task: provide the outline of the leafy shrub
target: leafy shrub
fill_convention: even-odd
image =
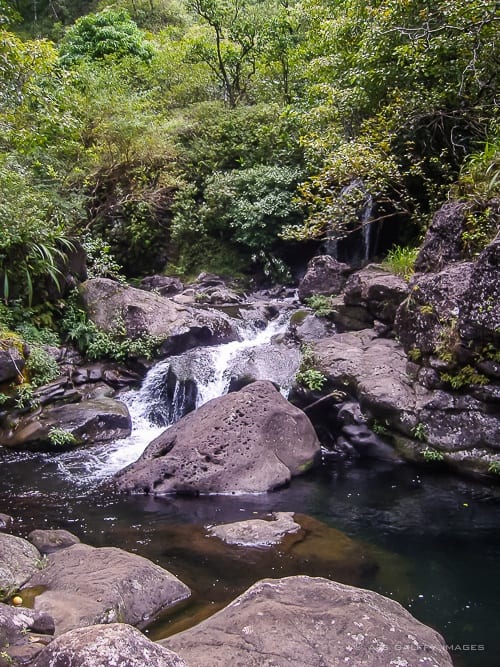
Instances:
[[[32,346],[30,350],[30,354],[27,361],[26,367],[30,377],[32,387],[38,387],[47,384],[59,376],[59,367],[55,359],[40,346]]]
[[[56,446],[64,446],[77,444],[77,438],[70,432],[64,429],[56,427],[54,427],[49,430],[48,437],[50,443]]]
[[[439,451],[429,447],[426,447],[421,453],[423,457],[426,462],[442,462],[444,459],[444,455]]]
[[[408,280],[414,272],[414,264],[418,254],[419,248],[404,247],[396,246],[390,250],[383,264],[390,271]]]
[[[304,345],[302,349],[302,357],[300,366],[295,378],[296,382],[306,387],[312,391],[321,391],[327,380],[323,373],[316,368],[315,369],[316,360],[313,349],[308,345]]]
[[[94,14],[89,14],[78,19],[66,34],[60,45],[60,60],[63,65],[70,66],[75,64],[84,59],[93,60],[100,60],[108,56],[119,58],[127,56],[133,56],[144,61],[149,61],[152,57],[154,51],[152,45],[146,41],[145,35],[130,18],[126,10],[116,10],[108,8],[101,12]]]
[[[306,304],[314,311],[317,316],[321,317],[325,317],[329,316],[332,312],[331,298],[329,296],[321,295],[313,295],[306,299]]]

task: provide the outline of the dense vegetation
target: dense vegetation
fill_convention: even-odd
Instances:
[[[393,241],[415,242],[434,211],[448,196],[469,198],[480,209],[498,190],[499,124],[497,100],[498,40],[496,2],[485,0],[369,0],[59,0],[0,0],[0,295],[3,301],[0,325],[25,317],[27,307],[33,320],[49,325],[60,315],[60,279],[67,256],[86,246],[93,273],[134,278],[157,270],[192,275],[203,269],[232,274],[265,274],[285,280],[291,251],[303,242],[343,236],[360,226],[360,210],[371,201],[371,220],[382,220]],[[470,252],[476,252],[488,235],[478,223]]]

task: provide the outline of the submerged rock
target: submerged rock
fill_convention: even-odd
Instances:
[[[275,665],[279,667],[321,667],[327,665],[343,665],[381,667],[424,664],[430,667],[453,667],[443,639],[437,632],[419,622],[397,603],[373,592],[348,586],[324,579],[298,576],[282,579],[268,579],[258,582],[224,609],[191,629],[159,642],[177,653],[192,667],[206,667],[209,655],[211,667],[262,665]]]
[[[55,621],[57,635],[74,628],[101,623],[112,623],[119,621],[141,626],[152,620],[160,611],[189,597],[190,589],[169,572],[140,556],[112,547],[96,548],[82,544],[77,544],[48,555],[44,568],[29,579],[29,587],[44,586],[43,592],[36,596],[34,603],[35,610],[49,613]]]
[[[118,623],[114,623],[106,626],[99,625],[76,629],[72,630],[57,638],[39,655],[33,664],[33,667],[110,667],[114,665],[121,667],[187,667],[185,662],[173,652],[149,640],[139,631],[129,625]]]
[[[153,441],[140,458],[115,476],[115,483],[119,490],[140,493],[166,494],[173,493],[249,493],[270,491],[289,482],[292,476],[297,475],[311,467],[320,453],[320,445],[311,423],[303,412],[286,401],[270,382],[259,381],[248,385],[239,391],[214,399],[183,418]]]
[[[251,547],[266,547],[275,545],[281,542],[285,536],[299,532],[301,528],[300,524],[294,521],[294,516],[293,512],[277,512],[270,520],[254,519],[227,524],[223,524],[208,527],[209,534],[222,540],[227,544]]]

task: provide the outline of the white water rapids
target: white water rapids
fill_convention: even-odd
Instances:
[[[238,321],[239,340],[216,346],[195,348],[175,357],[170,357],[157,363],[148,373],[139,389],[126,392],[119,397],[128,407],[132,421],[132,432],[128,438],[82,450],[69,451],[59,456],[58,467],[62,474],[85,483],[111,475],[139,458],[146,446],[168,426],[178,420],[189,409],[184,380],[190,381],[196,395],[191,397],[197,408],[212,399],[227,393],[232,378],[249,376],[258,379],[267,379],[277,384],[284,395],[288,393],[299,364],[300,356],[298,350],[273,342],[274,337],[286,331],[290,315],[288,311],[267,324],[265,329],[259,330],[250,323]],[[172,396],[167,397],[166,392],[171,368],[175,370],[176,381]]]

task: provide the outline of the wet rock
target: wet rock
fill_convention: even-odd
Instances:
[[[120,623],[115,623],[105,626],[100,625],[74,629],[57,638],[39,655],[32,667],[110,667],[114,665],[121,667],[187,667],[186,663],[173,652],[149,640],[138,630],[128,625]]]
[[[353,424],[342,426],[341,435],[348,441],[348,446],[352,448],[358,457],[389,461],[399,461],[401,460],[392,447],[375,434],[366,424]]]
[[[279,344],[273,344],[269,343],[258,347],[244,350],[235,358],[230,360],[225,374],[229,379],[229,391],[235,391],[253,382],[263,380],[269,380],[282,390],[289,390],[295,375],[299,368],[301,357],[300,351],[296,347]]]
[[[345,304],[351,306],[360,306],[365,308],[373,318],[389,324],[393,324],[397,309],[401,303],[408,295],[409,288],[407,282],[402,278],[384,270],[379,266],[373,264],[366,267],[350,276],[345,286],[344,297]]]
[[[437,632],[419,622],[397,603],[373,592],[344,585],[324,579],[299,576],[274,580],[268,579],[258,582],[226,608],[191,629],[159,642],[179,654],[192,667],[205,667],[208,654],[212,666],[233,665],[243,667],[253,664],[272,664],[278,667],[315,667],[350,664],[358,666],[382,667],[422,663],[434,667],[453,667],[444,642]]]
[[[37,548],[26,540],[16,536],[5,534],[0,534],[0,600],[5,600],[22,586],[37,572],[41,562],[41,555]]]
[[[340,332],[364,330],[373,326],[374,322],[374,318],[365,307],[357,305],[349,305],[344,302],[344,296],[335,297],[331,302],[331,312],[330,319],[334,322],[336,329]]]
[[[169,276],[158,275],[154,275],[143,278],[139,284],[139,288],[148,291],[153,291],[162,296],[170,296],[181,293],[184,288],[184,285],[178,278]]]
[[[415,262],[415,270],[421,272],[433,272],[440,271],[447,263],[463,260],[463,246],[462,237],[468,205],[463,202],[452,202],[446,204],[436,212]]]
[[[293,512],[276,512],[270,520],[256,519],[208,527],[209,534],[222,540],[227,544],[251,547],[267,547],[275,545],[281,542],[286,535],[292,534],[301,531],[301,526],[294,521],[294,516]]]
[[[173,493],[200,493],[265,492],[276,488],[290,481],[291,477],[308,469],[315,461],[320,451],[319,442],[309,420],[304,413],[287,402],[270,382],[255,382],[238,391],[210,401],[185,417],[154,440],[139,459],[114,477],[118,490],[140,493],[168,494]]]
[[[126,405],[114,399],[104,398],[85,400],[76,403],[59,405],[22,416],[15,423],[11,422],[9,430],[5,429],[0,434],[3,445],[14,448],[41,449],[51,449],[58,450],[83,444],[105,442],[129,436],[131,429],[131,419]],[[64,442],[54,442],[51,435],[55,429],[66,434]]]
[[[300,300],[302,301],[316,294],[323,295],[336,295],[341,291],[350,272],[350,267],[346,264],[340,262],[328,255],[324,255],[311,258],[305,274],[299,285],[298,294]]]
[[[31,543],[43,554],[48,554],[71,546],[80,542],[79,538],[68,531],[62,529],[46,530],[37,529],[29,533],[28,538]]]
[[[29,581],[29,587],[44,586],[43,592],[36,597],[34,603],[35,610],[46,612],[54,618],[57,635],[74,628],[92,624],[122,622],[141,626],[152,620],[158,612],[187,598],[190,594],[189,588],[169,572],[142,557],[113,547],[97,548],[82,544],[76,544],[48,555],[45,568],[37,572]]]
[[[8,346],[4,350],[2,345],[0,348],[0,383],[8,382],[16,379],[21,375],[25,365],[25,359],[15,346]]]
[[[150,292],[126,286],[108,279],[101,278],[86,281],[81,287],[81,294],[88,316],[100,329],[110,334],[116,330],[117,318],[121,321],[128,337],[132,339],[137,339],[148,336],[164,341],[163,353],[177,353],[199,344],[223,342],[237,338],[237,333],[233,330],[230,320],[222,314],[214,311],[184,306],[169,299]]]
[[[299,311],[291,317],[289,331],[292,338],[302,343],[309,343],[329,335],[335,331],[334,325],[324,318],[317,317],[315,314]]]
[[[11,528],[13,524],[13,519],[14,518],[9,515],[2,513],[0,513],[0,530],[7,530]]]
[[[49,616],[24,607],[16,608],[0,603],[0,653],[9,656],[5,664],[16,665],[25,664],[31,660],[43,649],[45,644],[51,641],[54,630],[53,620]]]

